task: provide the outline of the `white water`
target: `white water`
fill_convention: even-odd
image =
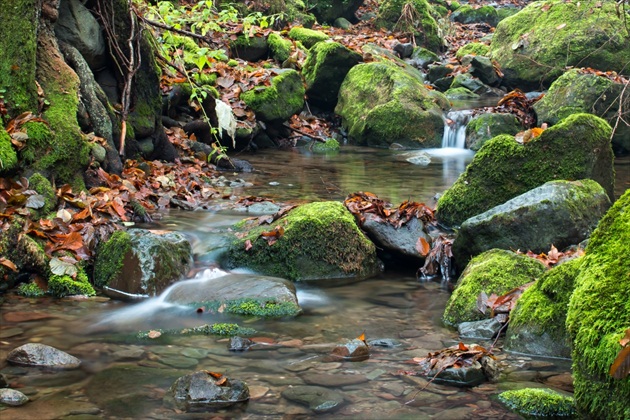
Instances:
[[[445,120],[445,128],[442,143],[442,149],[448,149],[452,148],[459,149],[465,149],[466,131],[466,126],[469,121],[472,114],[472,110],[457,110],[455,111],[449,111]]]

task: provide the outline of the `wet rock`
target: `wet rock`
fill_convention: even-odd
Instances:
[[[206,371],[198,371],[198,372],[178,378],[173,384],[167,393],[164,398],[164,402],[167,406],[188,412],[193,411],[203,411],[216,409],[231,406],[235,404],[247,401],[249,398],[249,389],[245,383],[236,379],[231,379],[223,375],[210,373]]]
[[[26,404],[29,400],[29,398],[21,392],[13,389],[6,388],[2,388],[0,391],[0,405],[2,404],[10,406],[20,406]]]
[[[397,228],[389,223],[384,222],[375,215],[371,213],[366,213],[362,227],[379,247],[401,256],[414,258],[420,260],[425,260],[416,247],[420,238],[423,238],[427,243],[431,244],[431,237],[425,233],[423,222],[417,218],[411,218],[408,222]]]
[[[0,388],[6,388],[10,385],[9,384],[8,380],[4,374],[0,373]]]
[[[80,366],[81,361],[75,357],[67,353],[50,346],[38,343],[27,343],[10,351],[6,358],[8,362],[15,365],[45,367],[60,369],[74,369]]]
[[[404,155],[407,156],[405,160],[410,163],[420,166],[428,166],[431,162],[431,157],[428,153],[424,152],[418,152],[414,153],[408,153]]]
[[[332,374],[314,373],[304,375],[303,378],[307,384],[328,387],[339,387],[358,384],[368,382],[368,378],[364,375],[358,374]]]
[[[282,392],[282,396],[287,399],[308,406],[309,408],[317,413],[324,413],[333,411],[340,407],[344,400],[343,396],[339,393],[324,387],[314,386],[294,386],[296,387],[291,387]]]
[[[261,85],[242,93],[239,97],[255,112],[257,119],[266,122],[282,122],[301,110],[304,105],[304,97],[305,91],[300,74],[294,70],[277,69],[278,74],[271,79],[271,85],[267,86]]]
[[[263,36],[256,36],[250,37],[246,35],[239,35],[237,39],[229,43],[230,56],[239,58],[246,61],[255,62],[267,55],[268,49],[267,38]]]
[[[246,351],[250,349],[250,347],[256,344],[253,340],[246,338],[235,336],[230,338],[230,342],[228,348],[229,351],[236,351],[234,352]]]
[[[99,69],[103,64],[105,60],[105,40],[98,22],[90,10],[88,10],[80,0],[66,0],[60,2],[59,9],[59,18],[55,25],[55,33],[59,40],[61,40],[75,47],[85,59],[93,70]]]
[[[377,339],[374,339],[368,340],[368,344],[370,347],[389,348],[393,348],[400,347],[402,346],[402,342],[398,340],[389,338],[381,338]]]
[[[336,359],[341,359],[351,361],[360,361],[367,360],[370,355],[369,346],[362,340],[358,339],[354,339],[342,345],[335,347],[331,352],[331,356]]]
[[[478,151],[486,141],[501,134],[505,134],[514,135],[523,130],[522,126],[518,120],[513,114],[501,113],[487,113],[473,117],[466,127],[466,144],[471,150]]]
[[[491,86],[497,86],[501,81],[495,69],[493,64],[490,59],[484,56],[475,56],[471,62],[471,69],[470,73],[474,76],[479,78],[484,84]]]
[[[464,338],[487,339],[493,338],[503,325],[494,318],[491,319],[460,323],[458,326],[458,330],[460,337]]]

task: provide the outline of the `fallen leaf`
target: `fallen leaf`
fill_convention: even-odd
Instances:
[[[150,330],[148,334],[148,338],[153,339],[160,337],[162,334],[161,332],[154,330]]]
[[[416,245],[416,249],[420,254],[420,255],[424,257],[427,256],[430,251],[431,248],[429,244],[423,237],[419,237],[417,242]]]
[[[6,258],[2,257],[0,257],[0,265],[2,265],[12,270],[13,271],[17,271],[17,266],[11,261]]]
[[[624,346],[621,350],[615,359],[609,370],[609,374],[616,379],[624,379],[630,375],[630,346]]]

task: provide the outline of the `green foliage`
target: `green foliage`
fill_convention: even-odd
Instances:
[[[15,168],[18,164],[17,155],[12,145],[10,137],[5,130],[2,124],[2,122],[0,119],[0,174],[7,173]]]
[[[573,417],[576,413],[574,399],[546,388],[525,388],[525,389],[506,391],[499,395],[499,399],[509,408],[520,414],[539,417]]]
[[[17,293],[22,296],[29,297],[43,297],[45,293],[36,283],[32,282],[30,283],[25,283],[21,284],[17,289]]]
[[[48,280],[48,292],[55,297],[59,297],[59,298],[71,295],[83,295],[92,296],[96,294],[95,290],[92,287],[84,270],[80,269],[75,279],[67,275],[59,276],[61,275],[51,275]]]

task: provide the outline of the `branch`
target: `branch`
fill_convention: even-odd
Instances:
[[[137,13],[137,17],[144,23],[155,27],[173,32],[200,40],[210,45],[216,45],[210,37],[198,34],[188,31],[180,29],[175,28],[175,27],[158,22],[148,19],[138,14]]]

